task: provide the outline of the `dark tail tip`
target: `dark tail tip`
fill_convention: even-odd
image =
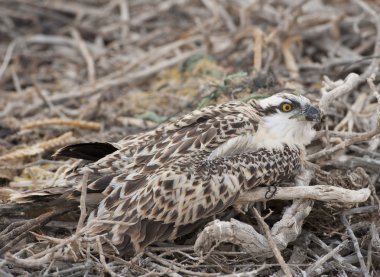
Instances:
[[[60,149],[55,153],[54,152],[53,157],[65,157],[81,159],[92,161],[96,161],[118,150],[119,149],[109,143],[93,142],[83,143],[69,145],[64,147]]]

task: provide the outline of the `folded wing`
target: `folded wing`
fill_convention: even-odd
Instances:
[[[154,174],[149,176],[138,174],[123,174],[114,178],[120,184],[99,206],[90,216],[87,225],[89,235],[107,233],[110,239],[122,252],[130,254],[138,252],[151,243],[168,239],[172,239],[191,232],[198,226],[232,205],[240,194],[254,187],[262,185],[270,185],[293,178],[301,166],[300,149],[284,146],[283,149],[272,150],[260,149],[258,151],[210,160],[205,159],[207,152],[190,157],[179,158],[169,165],[163,167]]]

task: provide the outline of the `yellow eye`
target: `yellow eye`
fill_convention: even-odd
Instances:
[[[293,108],[293,106],[291,104],[287,103],[283,103],[281,106],[281,110],[284,112],[290,112]]]

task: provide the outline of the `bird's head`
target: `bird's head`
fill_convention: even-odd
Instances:
[[[262,117],[262,131],[268,135],[267,140],[281,141],[288,144],[305,145],[309,144],[315,135],[315,130],[312,128],[315,122],[320,122],[321,116],[319,109],[312,105],[309,99],[301,95],[298,95],[289,91],[288,91],[275,94],[267,98],[256,101],[257,108]]]

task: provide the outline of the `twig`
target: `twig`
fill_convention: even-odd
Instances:
[[[34,261],[41,258],[45,257],[45,256],[50,254],[55,253],[60,249],[63,248],[73,242],[78,240],[79,237],[83,234],[85,230],[84,231],[83,228],[81,232],[77,233],[66,239],[65,239],[60,243],[52,247],[33,255],[34,256],[29,257],[23,260],[27,263],[29,261]]]
[[[15,275],[12,275],[6,272],[1,268],[0,269],[0,275],[4,277],[12,277]]]
[[[50,262],[53,257],[54,257],[54,253],[51,252],[40,258],[36,259],[20,259],[13,255],[9,253],[5,253],[5,258],[7,262],[24,268],[31,269],[35,268],[36,269],[42,269],[46,267],[45,265]]]
[[[380,19],[377,12],[373,9],[365,2],[361,0],[352,0],[354,3],[361,7],[364,11],[365,12],[372,17],[375,23],[376,30],[377,32],[375,44],[373,54],[374,57],[378,56],[380,53]],[[375,59],[372,59],[371,63],[365,71],[361,76],[361,81],[364,81],[374,73],[378,73],[380,60],[378,58],[373,58]]]
[[[236,31],[236,27],[233,20],[223,7],[222,5],[219,5],[218,1],[208,0],[202,0],[202,2],[214,15],[215,16],[219,16],[224,20],[225,24],[231,33]]]
[[[327,107],[331,104],[334,99],[338,98],[351,91],[359,84],[360,80],[360,76],[354,73],[350,73],[345,79],[346,80],[342,81],[333,82],[325,76],[324,79],[324,86],[321,90],[322,94],[322,97],[319,103],[319,107],[323,113],[325,113],[327,109]]]
[[[371,224],[371,245],[378,251],[380,251],[380,239],[378,231],[375,223],[373,221]]]
[[[47,273],[47,272],[42,276],[47,277],[51,277],[66,276],[66,274],[68,274],[67,276],[71,276],[75,273],[77,273],[82,274],[81,276],[83,276],[83,273],[84,272],[90,268],[92,266],[88,265],[84,264],[84,265],[73,266],[73,267],[67,269],[61,270],[58,271],[60,272],[51,273]]]
[[[294,36],[296,37],[291,37],[285,40],[282,46],[282,51],[287,69],[291,78],[296,79],[300,78],[299,77],[299,69],[296,61],[294,56],[291,51],[291,44],[300,40],[301,38],[298,36]]]
[[[78,46],[80,52],[84,58],[86,62],[87,66],[88,78],[89,83],[94,83],[95,81],[96,75],[95,68],[95,64],[93,59],[86,44],[83,40],[79,32],[75,29],[71,29],[70,31],[71,35]]]
[[[349,210],[344,211],[341,216],[341,220],[345,227],[353,243],[357,257],[358,257],[360,265],[362,272],[365,277],[369,277],[371,276],[367,267],[364,261],[364,260],[363,256],[361,252],[359,243],[347,219],[347,215],[352,215],[358,213],[368,212],[372,211],[378,207],[376,206],[369,206],[367,207],[357,208]]]
[[[364,149],[358,146],[352,145],[348,147],[349,149],[350,150],[355,152],[359,154],[364,156],[368,156],[375,159],[380,159],[380,154],[375,152]]]
[[[221,276],[224,277],[241,277],[256,276],[262,271],[272,266],[265,263],[263,263],[260,267],[254,270],[248,272],[236,273],[224,275]]]
[[[312,233],[308,233],[307,236],[312,241],[317,244],[321,247],[326,251],[330,252],[334,250],[333,249]],[[343,257],[337,253],[336,254],[332,256],[335,260],[336,260],[346,268],[354,272],[358,272],[359,269],[349,263],[347,263]]]
[[[342,142],[338,144],[331,148],[322,150],[314,154],[308,155],[308,160],[310,161],[314,161],[322,157],[330,155],[338,151],[346,148],[351,145],[366,141],[367,141],[377,135],[380,134],[380,128],[378,125],[376,128],[368,132],[364,132],[357,136]]]
[[[116,273],[110,268],[105,259],[105,256],[103,250],[102,244],[100,240],[100,236],[97,236],[96,239],[98,249],[100,258],[100,260],[106,272],[110,274],[113,277],[122,277],[122,276]]]
[[[101,123],[88,121],[80,120],[65,119],[57,118],[52,118],[50,119],[45,119],[29,122],[24,124],[19,128],[24,129],[32,129],[37,128],[54,125],[71,127],[74,128],[87,129],[100,130],[102,127]]]
[[[314,161],[322,157],[330,155],[340,150],[344,149],[353,144],[369,140],[380,133],[380,127],[378,127],[373,130],[368,132],[362,133],[356,137],[353,138],[342,142],[338,144],[331,148],[322,150],[314,154],[309,155],[308,158],[309,161]]]
[[[254,53],[254,59],[253,63],[254,69],[256,74],[260,72],[262,68],[262,56],[263,38],[263,34],[261,30],[257,28],[254,28],[253,30],[254,40],[255,42],[253,51]]]
[[[73,142],[77,140],[73,137],[71,132],[68,132],[56,138],[54,138],[43,142],[37,143],[31,146],[21,149],[16,150],[12,152],[0,156],[0,162],[9,162],[9,161],[22,159],[28,157],[37,155],[44,152],[45,151],[54,148],[72,143]]]
[[[325,263],[331,258],[338,253],[344,248],[347,246],[348,242],[347,240],[341,243],[336,247],[333,249],[328,253],[317,260],[316,262],[306,269],[306,276],[311,276],[316,269]]]
[[[65,207],[67,208],[52,211],[39,216],[39,217],[29,220],[20,226],[13,230],[8,233],[2,235],[0,238],[2,248],[0,250],[0,256],[6,252],[28,234],[28,231],[31,231],[39,227],[44,225],[54,217],[65,213],[73,209],[69,208]]]
[[[253,207],[253,211],[256,218],[264,230],[266,237],[271,248],[274,254],[282,269],[287,277],[292,277],[292,274],[289,268],[281,254],[281,253],[278,248],[272,237],[269,227],[260,215],[255,207]]]
[[[10,43],[8,47],[2,64],[0,68],[0,79],[1,79],[12,57],[13,52],[16,47],[20,44],[35,43],[56,44],[57,45],[64,44],[68,44],[72,46],[75,46],[76,42],[74,40],[67,38],[59,36],[55,36],[43,35],[39,34],[34,36],[22,37],[18,38]],[[94,45],[90,44],[88,44],[94,51],[99,52]]]
[[[151,271],[146,274],[140,276],[143,277],[154,276],[158,275],[160,276],[177,277],[181,277],[181,275],[172,271],[170,268],[167,268],[165,267],[152,262],[151,262],[147,264],[147,268],[155,270],[153,272]]]
[[[176,271],[191,275],[192,276],[207,276],[205,277],[212,276],[217,276],[220,274],[216,273],[208,273],[196,272],[185,269],[178,266],[172,263],[167,260],[160,257],[148,251],[145,251],[145,255],[170,268]]]
[[[12,57],[12,54],[16,46],[19,41],[20,40],[16,40],[10,43],[4,56],[4,58],[0,68],[0,80],[1,80],[4,73],[5,72]]]
[[[380,96],[375,87],[373,81],[374,76],[367,79],[368,83],[377,99],[378,103],[377,110],[377,122],[376,127],[372,130],[367,132],[361,133],[353,137],[338,144],[331,148],[322,150],[314,154],[308,156],[308,160],[313,161],[318,159],[324,156],[328,156],[337,151],[344,149],[353,144],[369,140],[380,133]],[[358,75],[354,74],[350,74],[346,79],[343,84],[338,84],[336,88],[335,88],[327,94],[325,93],[322,97],[320,103],[320,107],[322,110],[326,108],[329,102],[347,92],[350,91],[351,87],[354,83],[358,82]]]
[[[17,93],[22,93],[22,89],[20,83],[19,77],[18,76],[14,65],[13,64],[10,68],[11,70],[12,78],[14,85],[14,86],[16,89]]]
[[[355,168],[360,167],[364,168],[368,171],[375,173],[377,173],[379,169],[380,165],[380,161],[377,159],[367,158],[369,157],[362,158],[354,156],[348,155],[342,155],[333,160],[324,162],[323,164],[326,165],[332,165],[341,168]]]
[[[321,131],[317,131],[317,135],[316,135],[315,139],[319,139],[323,137],[330,137],[332,136],[344,139],[349,139],[357,136],[361,134],[362,133],[356,132],[344,132],[329,130],[319,130]]]
[[[45,91],[41,89],[36,80],[33,79],[33,83],[38,96],[39,96],[45,105],[49,108],[50,112],[51,112],[57,115],[61,118],[66,118],[66,116],[57,108],[54,105],[45,94]]]
[[[84,222],[86,218],[87,214],[86,206],[87,186],[88,179],[90,171],[89,169],[86,169],[84,172],[81,183],[81,188],[80,207],[80,217],[78,221],[76,232],[77,233],[81,230],[84,225]]]
[[[130,15],[129,10],[129,5],[128,1],[119,0],[120,12],[120,19],[122,24],[121,29],[122,30],[121,35],[122,38],[126,39],[129,32]]]

